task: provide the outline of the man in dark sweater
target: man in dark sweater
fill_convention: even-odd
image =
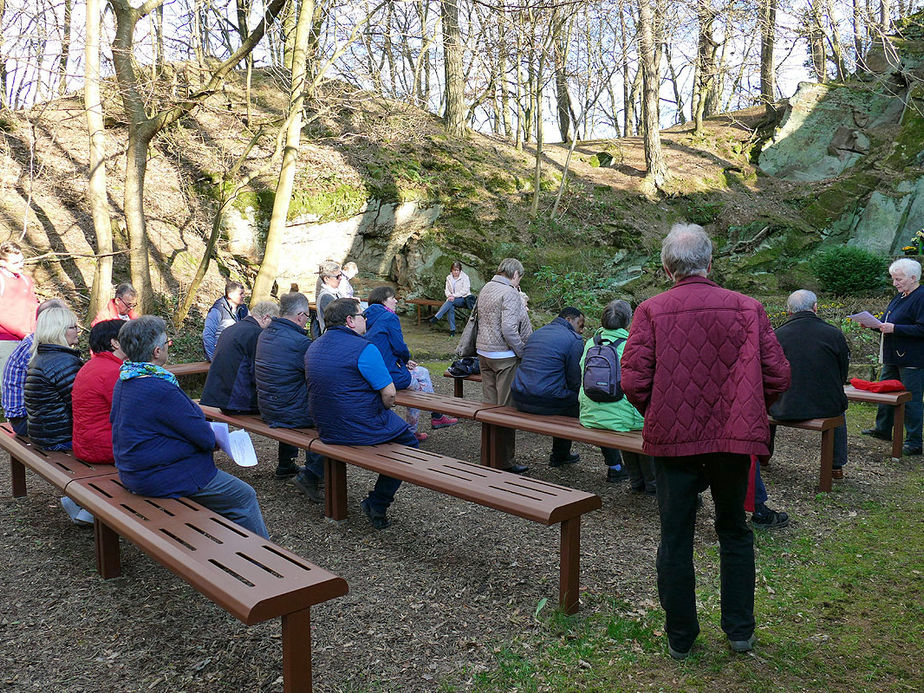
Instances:
[[[777,337],[791,366],[792,378],[791,387],[770,407],[769,412],[774,418],[784,421],[794,421],[837,416],[846,411],[848,403],[843,387],[848,377],[849,348],[841,330],[827,323],[817,316],[817,298],[810,290],[796,290],[787,299],[787,307],[790,319],[775,331]],[[833,478],[843,479],[843,467],[847,460],[847,432],[846,424],[834,430],[834,445]],[[759,483],[756,488],[755,507],[756,516],[763,485]],[[775,430],[774,426],[771,430],[771,449]]]
[[[566,306],[553,321],[534,332],[526,343],[522,360],[516,372],[511,389],[512,398],[517,409],[530,413],[544,415],[563,415],[577,418],[579,414],[578,394],[582,381],[580,363],[584,345],[581,335],[585,320],[584,314],[576,308]],[[579,462],[580,456],[571,454],[571,440],[559,438],[553,438],[550,466],[554,467]]]

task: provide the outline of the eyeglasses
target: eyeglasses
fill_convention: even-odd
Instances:
[[[161,346],[161,348],[166,347],[172,347],[173,345],[174,340],[172,338],[168,338]]]
[[[126,307],[129,311],[133,309],[137,306],[137,301],[130,303],[124,299],[120,297],[115,298]]]

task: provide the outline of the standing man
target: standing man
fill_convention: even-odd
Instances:
[[[114,298],[109,301],[97,314],[91,323],[91,327],[102,321],[119,319],[125,321],[135,319],[139,317],[135,310],[137,303],[137,293],[132,284],[128,283],[121,283],[116,288]]]
[[[244,288],[241,283],[229,280],[226,284],[224,295],[215,301],[206,316],[203,332],[203,346],[207,361],[211,361],[221,332],[226,328],[240,321],[248,315],[248,310],[244,302]]]
[[[761,303],[751,298],[722,288],[706,278],[711,268],[712,244],[701,226],[675,225],[662,243],[661,261],[665,271],[675,284],[667,291],[645,301],[637,308],[622,358],[622,386],[627,398],[643,414],[644,453],[653,455],[662,535],[657,556],[658,592],[664,609],[670,656],[682,660],[689,655],[700,630],[696,610],[693,543],[698,492],[710,487],[715,506],[715,527],[720,542],[721,600],[721,625],[734,652],[750,652],[755,641],[754,598],[755,575],[753,537],[744,509],[751,455],[767,455],[769,439],[767,406],[790,385],[790,369]]]
[[[38,302],[34,290],[34,284],[32,278],[24,273],[24,257],[21,247],[13,241],[5,241],[0,246],[0,373],[2,373],[9,358],[26,336],[34,332]]]
[[[363,337],[366,330],[366,321],[357,301],[349,298],[338,298],[329,304],[324,315],[326,330],[309,348],[304,360],[310,408],[322,442],[335,445],[373,445],[392,442],[416,448],[420,445],[410,427],[393,411],[396,389],[381,353],[377,347]],[[374,487],[360,505],[375,529],[385,529],[390,523],[386,514],[402,481],[380,474]]]

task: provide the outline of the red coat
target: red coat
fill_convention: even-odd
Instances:
[[[116,304],[115,299],[111,299],[105,307],[100,310],[94,318],[91,324],[91,327],[102,321],[118,319],[123,319]],[[130,320],[138,318],[139,316],[134,310],[130,310],[128,316]]]
[[[671,289],[638,305],[621,361],[623,390],[631,403],[644,415],[644,451],[649,455],[675,457],[717,452],[768,455],[769,432],[767,406],[790,385],[790,367],[761,304],[752,298],[721,288],[704,277],[691,277],[678,281]]]
[[[93,354],[91,359],[80,369],[74,381],[72,391],[73,431],[73,452],[75,457],[87,462],[99,464],[114,464],[110,418],[114,387],[117,382],[122,361],[111,352],[107,351]]]
[[[0,340],[22,340],[25,336],[34,332],[38,302],[34,292],[34,286],[32,278],[24,274],[16,275],[5,269],[0,268]]]

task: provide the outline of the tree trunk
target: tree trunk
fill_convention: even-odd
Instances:
[[[774,58],[777,0],[762,0],[760,26],[761,39],[760,74],[761,102],[768,105],[775,101],[775,63]]]
[[[660,71],[655,56],[652,9],[650,3],[654,0],[639,0],[639,50],[641,67],[643,75],[643,115],[645,127],[644,144],[647,178],[656,189],[661,190],[668,175],[661,151],[659,128],[659,97]]]
[[[298,15],[293,48],[292,73],[288,114],[289,120],[286,135],[286,144],[281,165],[262,263],[254,284],[252,294],[253,302],[269,297],[278,273],[279,263],[282,257],[282,242],[294,185],[302,124],[302,116],[306,87],[308,49],[314,11],[314,0],[303,0]]]
[[[459,137],[464,136],[466,111],[464,104],[464,93],[465,81],[463,69],[461,36],[458,17],[458,0],[441,0],[442,23],[444,55],[445,93],[445,110],[443,120],[449,134]]]
[[[64,0],[63,35],[59,60],[58,75],[58,95],[62,96],[66,93],[67,79],[67,67],[70,47],[71,37],[72,0]]]
[[[556,17],[552,20],[553,34],[552,41],[555,77],[558,123],[562,142],[568,142],[571,125],[571,101],[568,89],[567,76],[567,60],[568,42],[566,22],[558,17],[556,11]]]
[[[7,93],[7,78],[6,57],[4,52],[0,50],[0,109],[8,108],[10,102]],[[4,42],[3,32],[4,24],[6,0],[0,0],[0,46],[3,46]]]
[[[84,98],[89,138],[89,173],[88,202],[92,216],[96,240],[96,264],[87,317],[89,322],[108,301],[112,282],[113,252],[112,225],[106,187],[104,124],[100,92],[100,32],[102,0],[87,0],[86,12],[85,67]]]
[[[715,56],[718,45],[713,37],[713,23],[715,16],[715,12],[708,4],[708,0],[701,0],[697,10],[699,26],[699,34],[695,76],[694,81],[693,111],[694,131],[697,135],[701,134],[703,117],[709,114],[707,107],[711,92],[714,88],[716,66]]]
[[[542,109],[542,80],[545,52],[540,50],[538,60],[538,68],[534,79],[535,89],[535,98],[534,103],[536,130],[536,149],[534,175],[534,189],[531,207],[531,216],[535,219],[538,215],[538,208],[541,191],[541,162],[543,142]]]

